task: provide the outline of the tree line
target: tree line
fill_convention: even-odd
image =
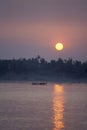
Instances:
[[[39,74],[50,75],[50,74],[55,75],[61,75],[65,76],[78,77],[87,77],[87,62],[82,62],[77,60],[75,61],[71,58],[63,60],[64,59],[59,58],[56,60],[52,60],[49,62],[39,56],[35,57],[37,58],[23,59],[11,59],[7,60],[7,59],[0,60],[0,76],[4,75],[8,73],[15,73],[20,75],[23,74],[31,74],[31,73],[35,74]]]

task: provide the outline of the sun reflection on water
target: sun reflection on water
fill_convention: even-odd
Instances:
[[[59,85],[55,84],[54,87],[54,91],[53,104],[53,109],[54,113],[53,120],[54,127],[53,130],[63,130],[64,128],[64,124],[63,120],[64,118],[63,114],[64,110],[64,87],[61,85]]]

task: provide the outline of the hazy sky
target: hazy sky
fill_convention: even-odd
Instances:
[[[87,0],[0,0],[0,58],[28,58],[35,57],[38,55],[47,59],[47,60],[52,59],[56,59],[60,57],[64,59],[70,57],[74,59],[85,61],[87,61]],[[64,50],[60,52],[56,51],[54,47],[57,42],[62,42],[64,45]]]

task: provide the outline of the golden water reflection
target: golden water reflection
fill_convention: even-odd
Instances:
[[[53,120],[54,127],[53,130],[63,130],[64,128],[64,121],[63,123],[64,118],[63,114],[64,110],[64,87],[61,85],[55,84],[54,87],[54,91],[53,104],[53,109],[54,113]]]

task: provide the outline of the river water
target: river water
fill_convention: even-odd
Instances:
[[[18,82],[14,83],[0,83],[0,130],[87,130],[87,84],[85,83],[65,83],[61,84],[55,83],[49,83],[46,85],[34,85],[33,86],[31,82],[23,82],[19,83]]]

